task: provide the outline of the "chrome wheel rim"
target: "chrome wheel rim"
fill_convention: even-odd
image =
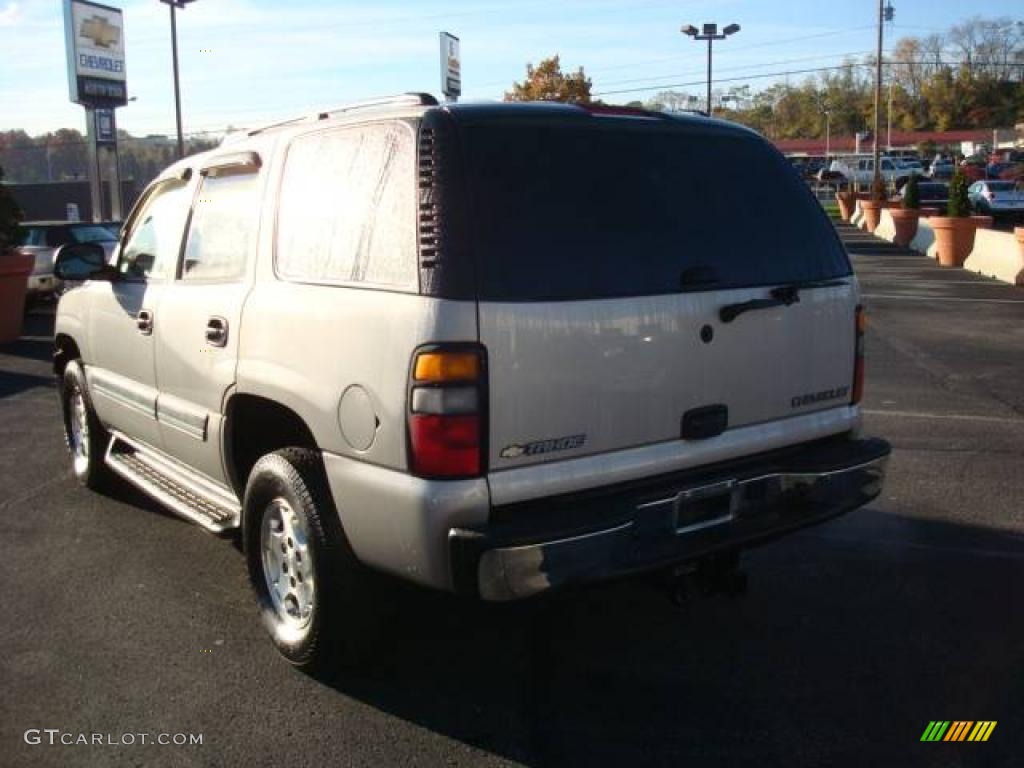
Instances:
[[[69,410],[70,435],[69,439],[75,474],[82,475],[88,470],[89,460],[89,432],[88,415],[84,398],[81,390],[76,388],[70,397]]]
[[[314,581],[313,560],[309,539],[307,522],[302,514],[294,509],[285,498],[278,497],[272,500],[264,510],[261,527],[261,553],[262,567],[268,595],[278,622],[285,629],[295,631],[303,630],[311,622],[315,608],[316,591]]]

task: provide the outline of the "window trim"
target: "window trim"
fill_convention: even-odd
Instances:
[[[291,152],[296,141],[319,135],[378,126],[400,126],[410,134],[414,170],[409,181],[413,186],[414,197],[416,193],[415,157],[418,140],[417,119],[387,118],[325,127],[303,132],[290,137],[282,156],[280,171],[276,180],[274,217],[272,226],[271,265],[274,278],[280,282],[294,284],[361,289],[405,295],[419,295],[420,289],[415,224],[415,204],[412,226],[415,230],[412,236],[415,268],[411,279],[407,284],[375,283],[370,281],[336,280],[291,277],[283,274],[279,267],[279,243],[282,190]]]

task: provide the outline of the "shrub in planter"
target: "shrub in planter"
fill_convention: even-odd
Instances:
[[[880,219],[881,209],[887,207],[887,199],[885,185],[879,176],[872,183],[869,199],[861,201],[861,208],[864,213],[864,226],[867,231],[872,233],[877,229]]]
[[[958,169],[950,185],[950,196],[946,216],[930,218],[930,223],[935,233],[938,261],[941,266],[952,267],[961,267],[973,248],[976,229],[980,226],[986,226],[985,217],[972,217],[967,191],[968,183],[962,171]]]
[[[853,215],[855,210],[856,194],[852,185],[850,185],[836,192],[836,199],[839,209],[840,218],[845,222],[849,222]]]
[[[905,247],[912,241],[917,231],[919,218],[922,214],[920,207],[920,198],[917,174],[911,176],[903,190],[902,207],[890,209],[895,231],[892,239],[895,244]]]
[[[13,249],[17,230],[17,225],[21,218],[21,213],[5,186],[0,183],[0,344],[16,340],[21,333],[23,309],[27,287],[27,279],[33,268],[34,260],[30,255],[23,254]],[[0,182],[4,176],[0,167]]]

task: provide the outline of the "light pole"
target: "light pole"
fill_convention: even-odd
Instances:
[[[177,45],[176,26],[176,9],[184,9],[186,5],[195,0],[159,0],[160,2],[168,5],[170,10],[171,34],[176,117],[177,137],[177,154],[180,160],[184,155],[184,147],[182,125]]]
[[[682,33],[699,41],[707,40],[707,94],[706,99],[707,113],[710,117],[712,111],[712,102],[711,98],[712,86],[712,45],[715,40],[722,40],[740,30],[740,26],[734,23],[727,26],[719,33],[717,23],[704,23],[701,31],[691,24],[681,28]]]

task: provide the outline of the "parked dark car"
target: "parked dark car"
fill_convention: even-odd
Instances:
[[[946,215],[949,199],[949,185],[945,183],[933,181],[920,181],[918,185],[920,207],[934,208],[938,209],[940,215]],[[906,188],[904,187],[900,193],[901,201],[905,193]]]

